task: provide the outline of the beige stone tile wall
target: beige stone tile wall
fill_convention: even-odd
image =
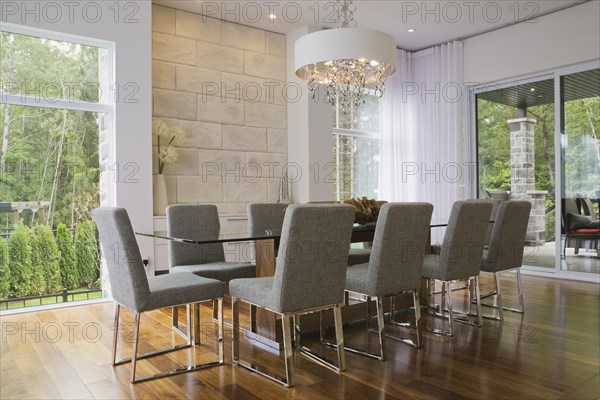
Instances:
[[[215,203],[222,214],[245,213],[247,204],[251,202],[277,201],[278,197],[279,180],[287,160],[287,120],[284,93],[286,77],[286,36],[153,4],[153,117],[186,130],[187,139],[178,149],[179,157],[176,162],[165,167],[165,171],[169,203]],[[156,159],[153,172],[157,172]]]

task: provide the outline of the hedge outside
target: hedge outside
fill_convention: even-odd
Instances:
[[[100,254],[98,246],[98,241],[96,235],[97,230],[94,221],[79,224],[76,232],[75,251],[80,280],[80,285],[84,287],[91,288],[95,283],[99,277],[99,259]]]
[[[32,250],[30,241],[29,228],[20,223],[11,234],[8,241],[9,253],[9,264],[11,282],[9,291],[11,295],[19,297],[25,297],[29,295],[31,286],[32,258]]]
[[[7,298],[9,294],[10,284],[10,272],[8,263],[9,258],[8,257],[9,253],[7,240],[0,238],[0,298]]]
[[[49,226],[41,225],[30,228],[22,224],[16,227],[7,240],[0,239],[0,299],[19,298],[49,294],[60,294],[63,288],[76,289],[84,287],[89,288],[95,285],[99,278],[99,254],[97,232],[94,221],[80,224],[77,230],[77,241],[75,245],[70,230],[64,225],[59,226],[55,237]]]

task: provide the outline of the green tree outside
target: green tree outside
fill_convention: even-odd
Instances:
[[[77,264],[79,270],[80,284],[81,286],[91,288],[95,283],[99,277],[99,270],[98,268],[100,255],[99,252],[95,223],[92,221],[79,224],[77,228],[76,235],[75,249]]]
[[[77,260],[76,259],[71,233],[65,224],[58,224],[56,242],[61,255],[60,262],[61,279],[63,287],[69,289],[73,289],[79,286],[80,279],[76,264]]]
[[[8,242],[0,237],[0,299],[8,297],[9,293],[11,279],[10,278],[9,261],[8,257],[9,253]]]
[[[9,256],[9,266],[11,281],[11,286],[9,290],[11,294],[20,297],[26,297],[30,292],[31,285],[32,259],[32,250],[30,240],[29,228],[21,224],[15,228],[8,240]]]
[[[63,288],[60,270],[60,263],[61,255],[51,229],[45,225],[38,225],[35,229],[38,240],[38,252],[43,255],[44,278],[46,283],[46,294],[59,293]]]
[[[30,239],[32,251],[31,262],[31,284],[29,294],[34,296],[43,295],[46,291],[46,284],[44,270],[45,255],[41,249],[39,237],[37,236],[34,228],[29,229]]]

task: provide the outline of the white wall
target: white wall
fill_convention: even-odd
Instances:
[[[152,95],[151,70],[151,1],[110,2],[85,0],[76,2],[62,1],[47,2],[43,1],[1,1],[0,6],[0,21],[63,33],[115,42],[115,85],[121,88],[121,95],[116,103],[115,120],[115,150],[114,161],[118,164],[120,172],[116,181],[116,205],[128,209],[135,230],[152,231],[152,171],[151,148]],[[143,258],[153,254],[153,239],[137,238]],[[140,90],[132,97],[138,103],[124,102],[124,84],[133,83]],[[125,163],[134,163],[139,169],[132,177],[137,183],[125,183],[124,178],[131,170],[123,170]],[[119,6],[118,13],[115,4]]]
[[[307,82],[298,78],[295,74],[295,43],[297,39],[320,29],[314,26],[304,26],[287,35],[287,75],[288,83],[293,85],[302,93],[297,99],[289,100],[287,108],[288,118],[288,161],[290,165],[289,174],[292,200],[297,203],[304,203],[310,201],[328,201],[333,200],[333,185],[331,181],[333,154],[333,145],[332,116],[331,105],[324,101],[324,92],[320,87],[318,100],[313,100],[308,93]]]
[[[464,40],[464,61],[465,69],[464,78],[466,83],[487,83],[593,60],[600,58],[600,1],[591,1],[574,7],[538,18],[537,23],[522,23]]]

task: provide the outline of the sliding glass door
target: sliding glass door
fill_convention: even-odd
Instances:
[[[594,233],[598,228],[598,203],[600,196],[600,68],[560,76],[561,110],[560,116],[561,136],[561,168],[563,180],[562,190],[563,208],[562,214],[563,218],[562,254],[560,266],[561,270],[600,274],[600,233]]]
[[[593,240],[594,221],[598,219],[598,200],[600,194],[600,70],[597,65],[563,70],[550,74],[476,89],[474,106],[479,197],[507,200],[523,199],[533,202],[527,237],[528,245],[523,264],[539,271],[600,273],[600,240]],[[592,233],[583,239],[577,235],[576,223],[586,225],[581,232]]]

